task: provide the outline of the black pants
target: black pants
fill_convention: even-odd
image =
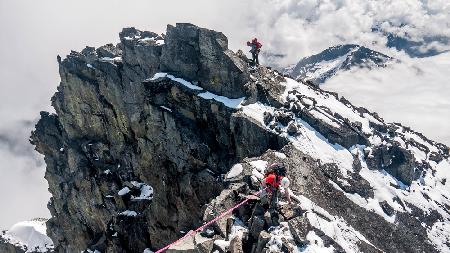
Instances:
[[[258,60],[259,53],[257,52],[252,52],[252,61],[253,65],[259,65],[259,58]]]

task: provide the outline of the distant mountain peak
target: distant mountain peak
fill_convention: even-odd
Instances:
[[[311,81],[316,84],[324,83],[325,81],[334,76],[339,72],[349,70],[355,67],[373,69],[371,68],[385,67],[388,63],[393,61],[392,57],[386,55],[363,46],[352,44],[347,44],[330,47],[319,53],[302,59],[296,64],[283,71],[298,80],[306,80]]]

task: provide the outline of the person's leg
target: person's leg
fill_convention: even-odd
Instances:
[[[277,208],[278,200],[278,195],[279,191],[278,189],[274,191],[273,190],[270,206],[271,204],[271,209],[275,210],[276,212]]]
[[[271,202],[270,212],[272,224],[272,226],[278,226],[279,224],[279,216],[277,208],[278,202],[278,195],[279,191],[277,190],[275,190],[272,195]]]
[[[259,65],[259,53],[256,53],[255,56],[256,60],[255,58],[256,65]]]
[[[254,52],[252,52],[252,64],[255,65],[256,65],[257,59],[257,54]]]

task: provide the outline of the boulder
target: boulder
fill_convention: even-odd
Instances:
[[[295,136],[299,135],[299,129],[296,123],[292,121],[292,122],[289,123],[287,127],[287,133],[290,135]]]
[[[254,237],[252,238],[258,238],[262,230],[263,231],[264,229],[265,221],[264,217],[259,216],[255,216],[252,218],[252,222],[250,228],[250,235]]]
[[[244,252],[243,245],[243,235],[242,233],[238,233],[230,242],[230,244],[229,249],[230,253],[242,253]]]
[[[198,82],[199,86],[213,93],[232,98],[245,97],[244,85],[251,79],[247,69],[247,64],[233,52],[228,49],[228,39],[224,34],[211,30],[184,23],[177,23],[175,27],[170,25],[167,28],[167,33],[161,57],[161,71],[167,72],[190,81]]]
[[[421,171],[416,168],[415,159],[411,152],[405,149],[400,146],[394,144],[390,146],[387,145],[383,145],[373,149],[372,156],[367,157],[367,164],[370,169],[384,169],[394,177],[406,185],[410,185],[412,181],[417,179],[420,177]]]
[[[304,245],[308,242],[307,241],[306,237],[308,233],[312,228],[307,218],[305,217],[299,216],[297,217],[292,219],[288,221],[288,223],[289,229],[295,241],[298,245]]]
[[[183,241],[169,248],[166,252],[169,253],[208,253],[212,251],[213,247],[214,240],[211,238],[206,238],[198,234],[195,235],[187,238]]]
[[[262,253],[266,245],[269,241],[271,237],[271,236],[268,232],[264,231],[262,231],[259,236],[258,239],[257,243],[255,245],[255,249],[254,253]]]

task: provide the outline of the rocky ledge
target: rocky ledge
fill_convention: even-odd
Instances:
[[[120,34],[120,44],[109,44],[96,49],[88,47],[80,52],[73,52],[64,59],[59,58],[61,82],[51,102],[57,114],[42,113],[31,140],[47,164],[46,177],[52,197],[48,205],[53,217],[47,222],[47,232],[55,245],[55,252],[149,252],[161,248],[257,191],[266,164],[276,161],[285,162],[292,182],[291,193],[296,202],[293,206],[281,204],[280,218],[275,222],[252,200],[238,210],[193,237],[171,248],[168,252],[318,252],[444,252],[449,250],[450,222],[449,207],[449,149],[400,124],[387,123],[376,114],[354,106],[344,98],[316,87],[284,77],[277,72],[264,67],[250,67],[242,52],[235,53],[228,49],[227,39],[222,33],[187,24],[168,25],[166,36],[126,27]]]

